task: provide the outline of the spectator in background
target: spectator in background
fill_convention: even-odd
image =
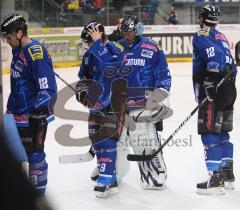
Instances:
[[[122,34],[121,30],[120,30],[123,19],[124,18],[118,18],[117,23],[117,29],[112,32],[108,37],[108,40],[111,41],[116,41],[116,42],[122,39],[123,38],[123,34]]]
[[[177,20],[177,16],[175,6],[172,5],[170,9],[170,12],[168,18],[167,16],[167,20],[168,24],[171,24],[176,25],[180,22]]]
[[[144,23],[145,24],[149,25],[153,25],[154,24],[155,14],[157,11],[157,6],[159,5],[160,1],[161,0],[141,0],[141,18]]]
[[[104,8],[105,4],[105,1],[103,0],[92,0],[92,2],[94,9],[98,11],[97,14],[100,14],[105,12],[105,6]]]
[[[73,10],[72,11],[80,9],[79,8],[79,0],[67,0],[67,7],[69,11]]]

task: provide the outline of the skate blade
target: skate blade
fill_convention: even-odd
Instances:
[[[203,189],[197,188],[197,191],[195,191],[199,194],[206,195],[224,195],[225,193],[224,188],[222,187],[211,187],[213,188]]]
[[[224,189],[230,190],[234,190],[235,189],[234,184],[234,182],[226,182],[225,180],[224,185]]]
[[[110,195],[116,194],[120,192],[119,191],[118,187],[113,187],[115,188],[111,188],[104,192],[95,191],[95,193],[96,197],[101,198],[105,198],[109,196]]]

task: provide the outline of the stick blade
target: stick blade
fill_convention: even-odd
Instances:
[[[63,164],[74,163],[78,163],[87,162],[93,160],[94,157],[90,154],[92,153],[87,152],[89,153],[81,154],[67,155],[63,155],[59,156],[59,163]]]
[[[148,161],[152,160],[155,156],[155,154],[153,157],[153,154],[149,155],[140,155],[128,154],[127,157],[128,160],[131,161]]]

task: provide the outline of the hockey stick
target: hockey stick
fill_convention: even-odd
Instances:
[[[88,152],[82,154],[66,155],[60,155],[59,158],[59,162],[62,163],[71,163],[82,162],[86,162],[90,161],[94,159],[95,154],[92,150],[92,146],[91,146]],[[74,91],[75,94],[75,89],[58,74],[55,72],[54,71],[55,76],[63,82],[71,89]]]
[[[60,76],[60,75],[55,72],[54,71],[55,76],[68,86],[68,87],[74,91],[75,94],[75,89],[67,82],[61,77]]]
[[[186,118],[168,138],[154,153],[148,155],[144,155],[128,154],[127,159],[130,161],[148,161],[153,159],[164,147],[176,134],[191,118],[197,111],[200,107],[201,107],[206,103],[208,99],[206,98],[202,100],[198,105]],[[216,88],[219,88],[231,75],[234,71],[234,68],[232,68],[223,78],[219,83],[218,83]]]
[[[88,162],[94,159],[95,154],[92,150],[92,146],[91,146],[88,152],[81,154],[65,155],[60,155],[59,158],[59,163],[65,164],[66,163],[79,163]]]

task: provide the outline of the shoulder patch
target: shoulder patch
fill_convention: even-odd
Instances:
[[[206,29],[201,29],[197,32],[198,36],[202,36],[201,35],[205,36],[209,36],[210,28],[210,27]]]
[[[122,53],[124,49],[124,47],[122,45],[116,42],[114,42],[114,45],[118,48],[119,48]]]
[[[43,50],[41,46],[42,45],[34,45],[30,47],[29,46],[28,51],[33,61],[41,59],[43,59]]]

